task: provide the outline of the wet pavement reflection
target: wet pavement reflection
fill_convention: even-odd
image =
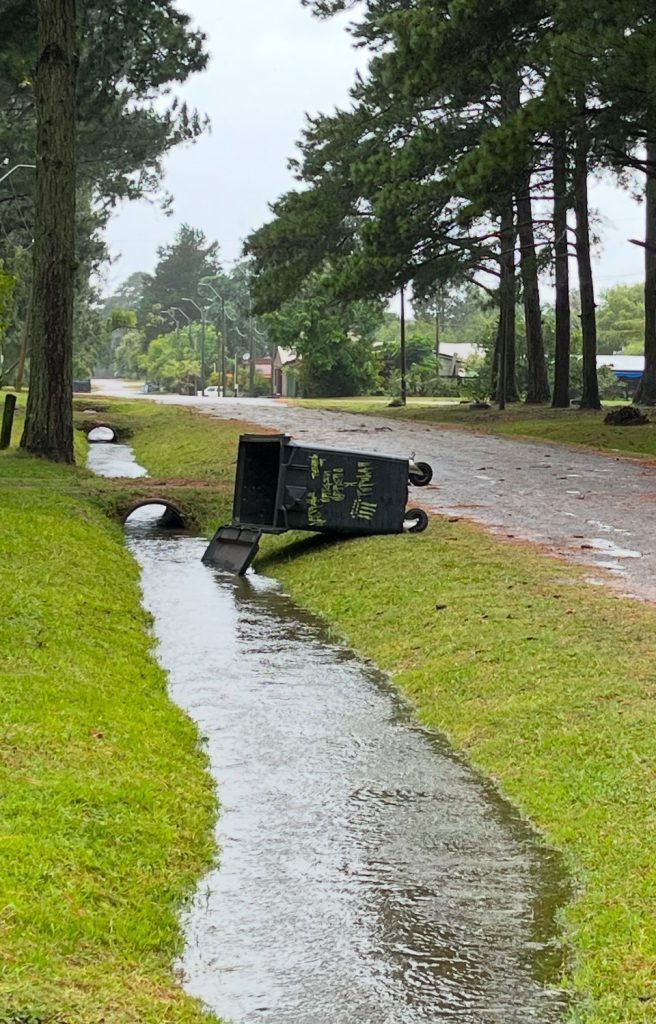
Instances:
[[[198,723],[219,789],[222,811],[218,827],[220,866],[205,878],[185,918],[186,948],[180,965],[187,990],[234,1024],[412,1024],[441,1021],[463,1024],[550,1024],[562,1019],[567,1000],[554,986],[560,965],[554,916],[566,893],[561,866],[487,782],[470,770],[440,739],[422,729],[386,678],[332,642],[319,622],[301,613],[273,581],[252,575],[238,580],[200,564],[205,540],[158,530],[147,508],[132,516],[126,528],[127,544],[141,566],[145,607],[153,614],[160,661],[169,674],[171,696]]]

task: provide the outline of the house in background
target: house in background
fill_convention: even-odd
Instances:
[[[270,382],[272,374],[272,361],[270,357],[257,357],[255,363],[255,372],[259,374]]]
[[[624,355],[619,353],[612,355],[601,355],[597,357],[597,368],[604,366],[611,368],[619,380],[627,381],[632,380],[639,380],[644,371],[645,361],[644,356],[638,355]]]
[[[469,343],[449,343],[445,342],[440,344],[439,355],[439,374],[440,378],[462,379],[467,376],[466,364],[469,359],[476,356],[483,358],[486,352],[478,345]]]
[[[644,356],[636,355],[624,355],[619,353],[612,355],[597,355],[597,369],[607,367],[612,370],[619,382],[623,384],[626,389],[627,400],[636,391],[644,371],[645,361]]]
[[[300,359],[293,350],[276,347],[273,363],[274,395],[285,398],[294,398],[299,397],[298,374]]]

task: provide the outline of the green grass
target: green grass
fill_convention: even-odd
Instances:
[[[483,411],[474,411],[447,400],[411,399],[405,408],[390,409],[387,398],[304,400],[297,403],[309,408],[320,408],[357,413],[383,415],[393,419],[406,420],[474,431],[478,433],[490,433],[584,447],[607,453],[656,458],[656,417],[649,425],[629,427],[613,427],[604,424],[605,411],[599,412],[584,411],[576,409],[556,410],[515,405],[502,412],[494,408]]]
[[[206,1019],[195,1002],[184,995],[171,965],[182,944],[177,914],[214,856],[212,829],[217,804],[194,726],[167,698],[164,674],[153,659],[148,617],[140,608],[138,569],[124,548],[121,529],[106,518],[87,494],[89,479],[84,470],[57,466],[21,455],[14,449],[0,454],[0,551],[3,593],[0,620],[0,765],[2,804],[0,823],[0,1021],[66,1021],[74,1024],[197,1024]]]
[[[570,1020],[588,1024],[647,1024],[656,1020],[656,871],[652,847],[656,823],[656,732],[654,728],[656,639],[656,609],[585,584],[583,570],[541,554],[526,545],[502,543],[469,524],[436,518],[424,535],[368,538],[328,545],[290,535],[264,539],[259,569],[278,576],[298,602],[326,619],[335,633],[390,673],[413,702],[423,723],[448,734],[562,852],[577,884],[577,899],[563,911],[563,932],[572,954],[565,981],[575,994]],[[224,439],[222,423],[199,417],[192,430],[201,470]],[[180,445],[194,417],[170,410],[177,419]],[[155,472],[171,464],[161,451]]]

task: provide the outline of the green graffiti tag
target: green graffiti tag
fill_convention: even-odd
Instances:
[[[326,525],[326,520],[322,514],[319,505],[319,496],[315,493],[309,493],[307,497],[307,511],[308,525],[316,527],[322,527]]]
[[[330,465],[330,460],[316,451],[310,455],[308,467],[313,486],[307,496],[307,508],[308,526],[321,528],[327,525],[328,507],[349,502],[343,513],[351,518],[371,522],[378,512],[378,502],[374,499],[375,489],[374,469],[370,461],[359,460],[353,470],[353,462],[349,463],[347,467]]]

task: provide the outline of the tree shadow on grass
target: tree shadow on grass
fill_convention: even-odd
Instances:
[[[262,570],[271,569],[308,554],[332,549],[338,545],[345,545],[357,539],[353,536],[341,534],[325,534],[321,533],[303,537],[259,555],[257,562],[257,567]]]

